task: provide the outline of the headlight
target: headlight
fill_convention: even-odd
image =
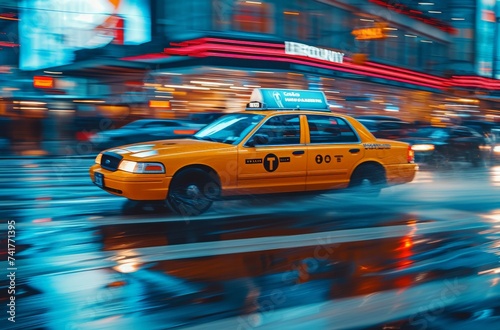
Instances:
[[[95,163],[97,164],[101,164],[102,153],[101,155],[101,153],[97,155],[95,159]]]
[[[493,150],[495,153],[500,153],[500,145],[498,145],[494,147]]]
[[[412,150],[417,151],[431,151],[435,149],[434,145],[428,144],[417,144],[412,146]]]
[[[165,173],[165,168],[162,163],[152,162],[136,162],[134,161],[122,160],[118,168],[120,170],[132,173],[141,174],[152,174]]]

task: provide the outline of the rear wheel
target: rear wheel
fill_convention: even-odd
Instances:
[[[386,182],[385,172],[382,166],[374,164],[366,164],[364,165],[360,165],[352,174],[349,186],[352,189],[366,196],[370,196],[374,197],[379,195],[382,188],[385,186]]]
[[[170,185],[169,192],[167,198],[167,203],[174,213],[186,216],[197,216],[207,211],[211,206],[214,200],[220,196],[220,186],[217,181],[213,176],[201,169],[194,169],[189,169],[183,170],[174,176]]]

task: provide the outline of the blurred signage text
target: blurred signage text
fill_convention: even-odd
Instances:
[[[45,76],[34,76],[33,81],[33,83],[34,87],[39,88],[53,88],[54,86],[54,78]]]
[[[373,27],[355,29],[351,32],[355,37],[356,40],[366,40],[379,39],[383,39],[387,37],[384,29],[387,25],[384,23],[375,23],[377,24]]]
[[[309,57],[328,61],[336,63],[343,63],[344,53],[339,52],[307,45],[301,43],[285,41],[285,53],[291,55],[297,55]]]
[[[150,100],[149,103],[149,107],[154,108],[170,108],[170,103],[169,101],[161,100]]]

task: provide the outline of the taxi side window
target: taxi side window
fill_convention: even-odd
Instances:
[[[359,142],[358,137],[348,123],[343,119],[331,116],[315,115],[308,115],[307,117],[310,133],[310,143],[354,143]]]
[[[255,134],[263,134],[267,136],[269,140],[266,145],[275,145],[300,144],[300,121],[298,115],[278,115],[270,118],[259,128]]]

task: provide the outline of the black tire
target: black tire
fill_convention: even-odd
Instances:
[[[201,169],[192,168],[183,170],[174,176],[170,185],[168,195],[166,200],[167,204],[174,213],[185,216],[197,216],[207,211],[212,205],[214,200],[218,199],[220,195],[220,186],[214,176]]]
[[[386,185],[386,179],[385,172],[382,166],[373,164],[364,164],[355,169],[355,170],[351,176],[351,178],[349,186],[351,190],[355,190],[365,196],[374,197],[379,196],[381,189]]]

